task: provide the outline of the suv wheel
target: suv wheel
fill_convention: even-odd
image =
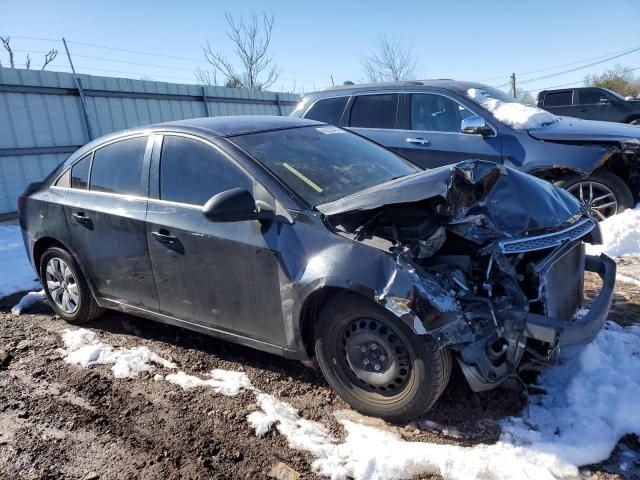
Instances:
[[[629,122],[630,125],[640,125],[640,118],[636,118],[638,119],[635,119]]]
[[[78,324],[85,323],[98,317],[104,311],[97,304],[91,293],[86,281],[73,257],[63,249],[56,247],[52,247],[45,251],[40,260],[40,276],[48,299],[56,314],[68,322]]]
[[[557,182],[557,185],[566,189],[587,206],[595,218],[600,221],[634,206],[634,201],[632,192],[622,179],[610,171],[605,170],[601,170],[593,173],[587,178],[575,176]]]
[[[320,313],[315,350],[319,365],[328,382],[344,400],[361,413],[397,422],[415,419],[426,413],[443,392],[449,380],[451,371],[451,356],[447,349],[439,349],[429,337],[416,335],[400,320],[382,307],[357,295],[345,295],[339,297],[327,305]]]

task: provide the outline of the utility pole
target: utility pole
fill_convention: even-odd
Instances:
[[[515,99],[516,97],[516,74],[514,73],[513,72],[510,78],[511,84],[511,89],[512,95]]]
[[[70,65],[73,75],[74,81],[80,97],[81,105],[82,110],[89,140],[93,140],[93,134],[88,114],[88,111],[85,98],[83,89],[80,80],[77,75],[75,70],[67,44],[65,38],[62,38],[62,40]]]

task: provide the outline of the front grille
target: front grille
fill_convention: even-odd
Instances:
[[[578,240],[593,230],[595,223],[592,219],[587,218],[560,232],[524,238],[505,240],[498,242],[498,246],[502,254],[517,253],[533,251],[556,247],[570,241]]]

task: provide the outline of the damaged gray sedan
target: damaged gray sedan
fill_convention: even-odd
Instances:
[[[430,408],[446,388],[454,362],[459,365],[473,391],[491,389],[531,367],[556,360],[561,348],[588,343],[596,336],[608,316],[615,276],[615,263],[606,256],[585,256],[584,243],[600,243],[599,225],[570,193],[522,172],[488,162],[472,160],[427,171],[357,135],[332,126],[304,119],[273,117],[220,117],[168,123],[114,134],[90,143],[72,155],[44,181],[30,186],[20,200],[20,217],[27,251],[55,311],[69,322],[82,323],[97,317],[107,307],[208,334],[290,358],[310,362],[315,356],[328,382],[349,404],[363,413],[397,421],[418,417]],[[576,315],[583,302],[584,271],[597,272],[603,285],[586,316]]]

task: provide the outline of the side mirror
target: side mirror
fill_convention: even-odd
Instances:
[[[600,98],[599,103],[602,104],[609,104],[610,102],[608,98],[604,96]]]
[[[483,118],[479,116],[469,116],[471,117],[464,118],[461,123],[461,132],[467,134],[477,134],[485,136],[491,134],[493,131]]]
[[[202,213],[209,221],[216,222],[230,222],[250,220],[271,220],[275,218],[274,212],[263,202],[256,202],[251,193],[245,189],[239,188],[235,188],[218,194],[209,199],[202,209]]]

